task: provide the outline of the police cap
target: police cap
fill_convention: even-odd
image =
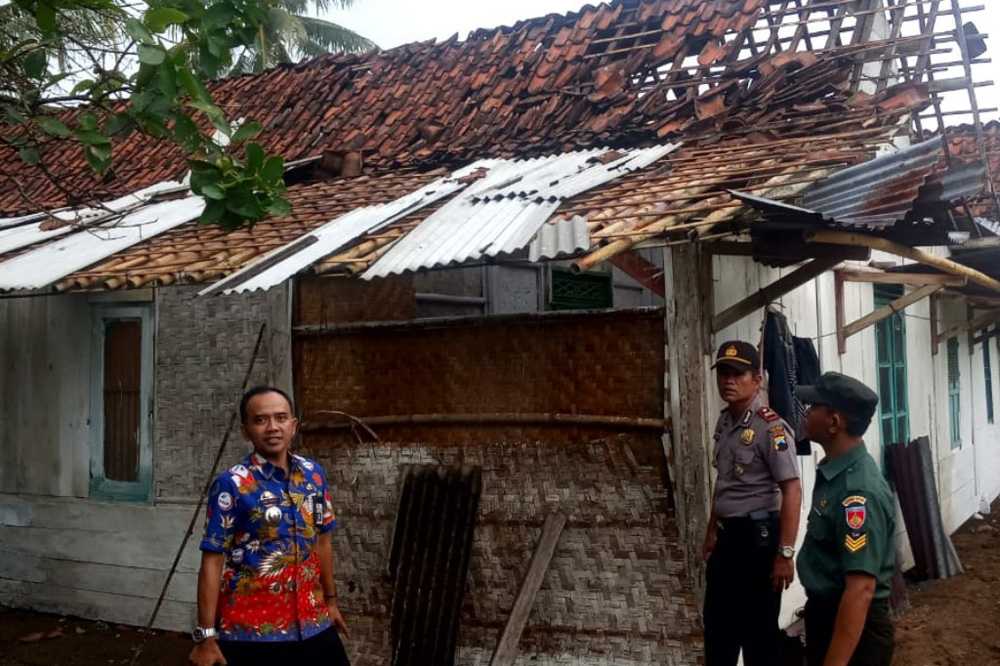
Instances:
[[[725,365],[731,367],[744,371],[756,370],[759,366],[759,359],[756,347],[748,342],[742,341],[730,341],[721,345],[718,351],[716,361],[712,366],[712,370],[721,365]]]

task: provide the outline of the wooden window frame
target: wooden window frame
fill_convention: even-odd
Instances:
[[[992,370],[992,357],[988,338],[983,345],[983,353],[985,394],[987,411],[987,423],[991,425],[995,423],[995,411]]]
[[[91,498],[131,501],[147,501],[151,498],[152,478],[152,447],[153,319],[152,306],[135,304],[124,305],[112,304],[93,306],[92,314],[91,353],[90,455],[90,494]],[[137,319],[141,325],[141,350],[140,399],[139,455],[137,481],[122,481],[105,478],[104,461],[104,356],[106,322]]]
[[[890,421],[891,429],[897,441],[883,442],[883,446],[908,442],[910,435],[910,404],[908,390],[908,360],[906,350],[907,334],[905,316],[902,312],[897,312],[875,324],[876,362],[878,373],[886,368],[888,372],[889,386],[883,387],[879,378],[878,385],[880,400],[878,417],[880,433],[885,440],[885,421]],[[889,285],[875,284],[873,292],[873,299],[876,307],[882,307],[904,295],[903,285]],[[884,337],[889,359],[883,359],[879,347],[879,337]],[[894,326],[899,326],[899,336],[902,347],[897,350]],[[901,419],[903,423],[903,432],[899,432]]]

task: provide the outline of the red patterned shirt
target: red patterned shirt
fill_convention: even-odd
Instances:
[[[318,536],[335,528],[335,519],[325,474],[317,463],[297,455],[289,456],[289,474],[254,453],[215,479],[210,492],[201,550],[226,554],[217,615],[220,640],[257,641],[285,641],[306,639],[330,627],[331,623],[321,584],[319,559],[315,549]]]

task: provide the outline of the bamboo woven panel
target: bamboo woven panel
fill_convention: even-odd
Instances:
[[[412,319],[416,313],[415,294],[412,276],[406,275],[366,282],[357,279],[304,276],[296,280],[293,319],[297,324],[316,325],[366,321],[387,321]]]
[[[569,520],[535,603],[521,644],[523,664],[696,664],[702,650],[698,608],[692,591],[685,587],[686,565],[665,477],[662,447],[647,436],[621,435],[574,446],[554,446],[547,442],[487,442],[482,440],[453,445],[352,443],[334,448],[314,437],[307,439],[305,453],[320,460],[329,476],[340,528],[334,533],[338,584],[350,622],[359,627],[348,647],[355,662],[387,665],[389,656],[387,626],[393,588],[384,578],[398,496],[399,475],[406,464],[472,465],[482,467],[482,488],[468,586],[462,611],[457,664],[486,664],[511,607],[547,514],[563,512]]]
[[[661,312],[627,312],[565,317],[529,317],[496,321],[480,319],[428,328],[419,325],[385,329],[364,329],[330,335],[299,336],[294,342],[298,401],[305,422],[321,420],[323,410],[343,411],[359,417],[422,414],[576,414],[620,417],[663,418],[663,328]],[[509,427],[465,425],[397,427],[379,431],[398,441],[455,442],[482,439],[535,439],[575,441],[606,435],[608,429],[574,426],[557,427],[517,424]]]

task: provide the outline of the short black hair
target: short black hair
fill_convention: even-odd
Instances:
[[[289,395],[283,389],[268,385],[260,385],[247,390],[242,397],[239,406],[239,411],[241,422],[245,424],[247,420],[247,407],[250,400],[256,396],[268,393],[275,393],[280,395],[286,400],[293,416],[295,412],[293,402]]]
[[[871,423],[871,418],[866,418],[851,417],[841,412],[840,413],[846,422],[844,427],[847,434],[853,437],[863,437]]]

